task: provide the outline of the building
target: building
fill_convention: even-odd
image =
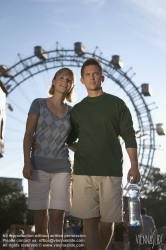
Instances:
[[[17,184],[19,188],[23,191],[22,180],[21,178],[16,178],[4,177],[0,177],[0,182],[2,182],[6,180],[9,181],[13,184]]]
[[[4,155],[4,139],[5,123],[5,108],[6,100],[7,90],[3,84],[1,80],[0,83],[0,157],[3,157]]]

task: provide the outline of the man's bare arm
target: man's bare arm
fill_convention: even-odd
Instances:
[[[131,168],[129,170],[127,177],[127,181],[131,183],[138,183],[140,180],[140,174],[139,170],[138,163],[137,148],[126,148],[128,154],[130,159],[131,164]]]

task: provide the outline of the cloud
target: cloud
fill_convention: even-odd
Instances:
[[[70,2],[77,2],[77,3],[79,2],[83,4],[89,4],[93,3],[101,6],[102,5],[107,4],[105,3],[109,0],[70,0]],[[68,2],[65,0],[28,0],[31,1],[46,2],[46,3],[51,2],[57,3]]]
[[[50,2],[59,3],[63,1],[64,0],[28,0],[31,1],[43,2],[47,3]]]
[[[128,0],[129,3],[133,3],[135,7],[138,7],[137,11],[141,11],[143,15],[141,17],[139,21],[139,25],[141,25],[142,29],[142,30],[146,31],[146,34],[140,34],[141,37],[151,43],[158,47],[160,47],[165,54],[166,52],[166,1],[164,0]]]
[[[145,0],[147,1],[143,0],[129,0],[129,1],[134,3],[139,7],[145,12],[148,13],[154,17],[160,20],[165,20],[166,22],[166,1],[164,0]]]
[[[93,3],[97,4],[102,5],[106,4],[107,0],[81,0],[82,3]]]

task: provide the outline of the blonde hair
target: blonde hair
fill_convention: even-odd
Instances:
[[[62,68],[56,72],[53,79],[54,81],[58,75],[59,76],[61,74],[69,76],[72,80],[72,82],[75,86],[75,76],[73,72],[73,71],[68,68]],[[73,88],[69,91],[71,92],[67,93],[66,97],[65,98],[68,102],[72,102],[74,99],[74,85]],[[51,86],[48,91],[49,94],[52,95],[54,94],[54,85],[51,85]]]

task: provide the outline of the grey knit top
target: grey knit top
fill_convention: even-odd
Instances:
[[[33,101],[29,110],[29,114],[34,114],[38,116],[38,120],[35,132],[36,140],[40,146],[35,149],[31,156],[31,161],[33,168],[37,170],[41,170],[50,173],[71,172],[71,163],[69,157],[68,148],[66,142],[68,136],[71,130],[70,111],[72,107],[66,104],[66,110],[63,116],[59,118],[55,116],[47,106],[46,99],[42,98],[38,98]]]

